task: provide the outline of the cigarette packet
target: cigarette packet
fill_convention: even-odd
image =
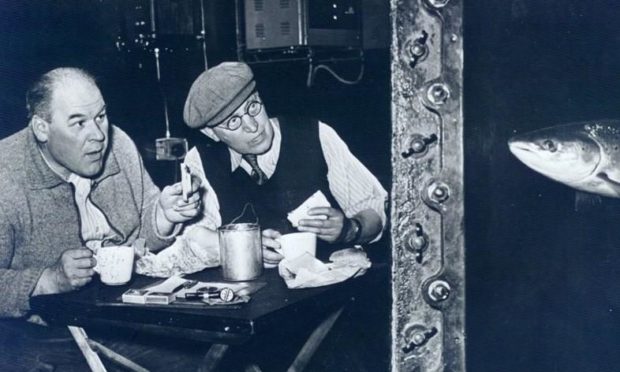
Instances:
[[[161,304],[165,305],[169,304],[175,300],[175,295],[174,293],[162,292],[149,292],[146,296],[146,304]]]
[[[148,292],[148,290],[142,289],[130,289],[128,290],[122,294],[122,302],[124,303],[141,304],[145,304],[146,302],[146,295]]]
[[[121,298],[123,303],[137,304],[156,304],[165,305],[169,304],[175,300],[175,296],[174,293],[162,292],[150,292],[146,289],[130,289],[122,294]]]

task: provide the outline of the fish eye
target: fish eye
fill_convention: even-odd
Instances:
[[[545,140],[544,142],[543,140],[542,147],[546,150],[553,152],[557,151],[557,149],[554,142],[551,140]]]

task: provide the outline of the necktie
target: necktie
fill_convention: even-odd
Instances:
[[[259,167],[257,159],[257,155],[253,154],[247,154],[242,157],[249,163],[252,168],[251,178],[259,185],[263,185],[267,181],[267,177],[260,167]]]

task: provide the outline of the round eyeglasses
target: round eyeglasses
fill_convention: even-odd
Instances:
[[[262,106],[263,106],[262,102],[254,100],[249,103],[246,108],[246,112],[241,115],[234,115],[232,116],[224,122],[219,125],[224,129],[231,130],[229,131],[234,131],[241,127],[242,123],[242,119],[245,114],[251,117],[256,117],[262,110]]]

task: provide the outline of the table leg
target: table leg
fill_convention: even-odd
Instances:
[[[331,329],[345,307],[343,306],[323,320],[312,333],[304,345],[287,371],[290,372],[299,372],[303,371],[323,340]]]
[[[87,341],[87,336],[83,328],[74,326],[68,326],[69,329],[78,346],[85,358],[92,372],[105,372],[107,371],[101,360],[96,352],[92,350]]]
[[[149,372],[148,370],[139,365],[127,358],[123,356],[103,345],[93,340],[89,339],[88,343],[95,351],[99,351],[105,356],[114,362],[123,366],[131,371],[136,372]]]
[[[107,371],[100,358],[97,352],[101,352],[105,356],[114,362],[121,365],[131,371],[136,372],[149,372],[148,370],[101,344],[93,340],[89,339],[84,329],[80,327],[68,326],[69,329],[77,344],[85,358],[92,372],[105,372]]]
[[[216,370],[219,363],[230,346],[223,344],[212,344],[205,356],[201,365],[198,371],[201,372],[210,372]]]

